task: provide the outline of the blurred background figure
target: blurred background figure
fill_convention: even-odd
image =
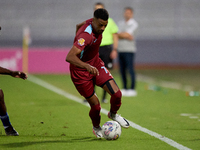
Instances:
[[[137,94],[137,92],[135,90],[135,78],[134,61],[136,49],[135,34],[136,30],[138,27],[138,23],[133,19],[134,15],[134,12],[132,8],[130,7],[126,7],[124,10],[124,20],[120,21],[118,25],[119,29],[118,37],[119,39],[118,43],[118,47],[119,63],[120,71],[123,83],[122,95],[125,96],[136,96]],[[127,84],[128,80],[127,76],[127,71],[129,72],[131,80],[131,84],[130,89]]]

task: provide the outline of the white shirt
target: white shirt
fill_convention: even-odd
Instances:
[[[118,44],[118,52],[136,52],[136,49],[135,36],[134,36],[136,31],[138,27],[138,23],[132,18],[130,19],[126,22],[125,20],[121,21],[118,23],[119,33],[122,32],[126,32],[133,36],[134,38],[134,40],[132,41],[125,39],[119,39]]]

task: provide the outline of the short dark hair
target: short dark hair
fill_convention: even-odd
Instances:
[[[101,8],[94,11],[94,17],[98,19],[100,18],[101,19],[105,21],[107,21],[109,17],[108,11],[105,9]]]

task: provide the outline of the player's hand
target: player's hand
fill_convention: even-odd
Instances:
[[[27,80],[27,76],[28,77],[26,73],[17,71],[13,71],[11,75],[12,77],[21,78],[25,80],[26,78]]]
[[[89,73],[92,74],[96,76],[97,75],[99,75],[99,72],[97,68],[88,64],[86,68]]]

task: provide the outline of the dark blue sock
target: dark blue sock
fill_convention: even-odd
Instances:
[[[4,128],[6,128],[10,126],[11,126],[11,125],[8,114],[6,112],[6,115],[2,116],[0,116],[1,120],[3,124]]]

